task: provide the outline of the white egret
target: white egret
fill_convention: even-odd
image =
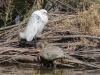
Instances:
[[[29,19],[28,23],[27,24],[26,28],[24,32],[20,32],[19,34],[22,39],[27,39],[25,40],[30,41],[34,40],[35,48],[37,48],[37,37],[42,31],[45,25],[47,24],[48,20],[47,11],[44,9],[39,9],[41,10],[34,11]]]

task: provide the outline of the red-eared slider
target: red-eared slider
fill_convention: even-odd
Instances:
[[[43,61],[43,64],[45,60],[46,62],[46,60],[49,61],[53,61],[53,65],[54,65],[54,61],[57,59],[65,58],[64,57],[64,53],[62,49],[60,47],[56,46],[50,46],[52,45],[48,46],[50,45],[46,46],[43,48],[42,49],[40,53],[39,54],[41,58],[42,56],[42,59],[46,59],[41,61]]]

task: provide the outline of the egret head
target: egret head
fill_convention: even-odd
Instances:
[[[42,14],[47,15],[47,11],[44,9],[42,9],[40,10]]]

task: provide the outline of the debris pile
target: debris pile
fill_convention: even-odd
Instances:
[[[44,29],[43,33],[38,36],[38,46],[41,42],[42,44],[46,43],[48,45],[53,45],[58,46],[64,51],[66,58],[61,59],[64,61],[59,62],[59,59],[58,62],[56,64],[59,66],[67,67],[72,68],[80,67],[85,68],[99,68],[99,62],[100,54],[99,41],[100,37],[95,36],[91,36],[91,35],[82,31],[78,28],[78,24],[77,17],[78,19],[78,14],[60,13],[52,13],[51,11],[51,15],[49,18],[49,22]],[[24,22],[18,25],[8,26],[9,27],[0,28],[0,47],[1,45],[0,52],[0,62],[1,64],[5,64],[7,63],[11,64],[11,63],[23,66],[33,67],[36,66],[40,66],[38,58],[39,58],[38,52],[39,48],[41,51],[41,49],[39,46],[36,50],[33,46],[33,42],[28,42],[20,39],[19,34],[20,31],[24,30],[26,25],[27,21],[24,21]],[[38,65],[37,63],[38,61]]]

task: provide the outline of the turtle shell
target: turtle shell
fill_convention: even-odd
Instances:
[[[45,59],[50,60],[54,60],[59,58],[63,58],[64,57],[64,53],[60,47],[56,46],[46,46],[44,49],[43,47],[40,53],[40,56],[44,58]]]

